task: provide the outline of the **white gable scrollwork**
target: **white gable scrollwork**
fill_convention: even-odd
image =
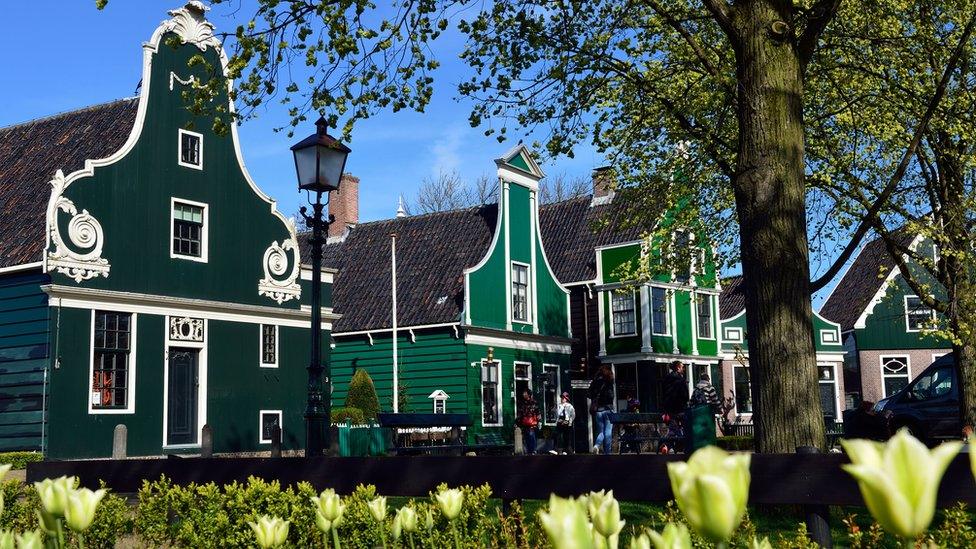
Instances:
[[[298,246],[294,237],[283,241],[280,245],[276,241],[271,244],[264,254],[263,261],[264,277],[259,281],[258,288],[259,295],[268,296],[279,304],[292,299],[300,299],[301,289],[297,281],[300,274],[300,266]]]
[[[110,265],[106,259],[101,257],[104,241],[104,235],[100,223],[86,210],[78,211],[74,203],[62,195],[67,186],[66,179],[62,171],[58,170],[51,182],[52,190],[47,212],[47,226],[48,250],[45,259],[47,272],[54,270],[62,273],[78,282],[100,276],[109,277]],[[60,211],[72,216],[67,226],[67,241],[63,238],[58,220]]]
[[[220,42],[214,35],[214,25],[205,19],[205,12],[210,9],[198,0],[190,0],[184,7],[168,11],[168,13],[172,18],[162,23],[163,29],[168,32],[172,32],[180,36],[182,43],[193,45],[204,52],[209,46],[220,50]]]
[[[169,339],[172,341],[181,341],[204,342],[205,338],[204,329],[204,320],[200,318],[178,317],[170,317],[169,322]]]

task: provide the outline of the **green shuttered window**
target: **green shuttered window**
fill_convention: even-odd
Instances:
[[[95,311],[93,371],[91,403],[93,409],[123,409],[128,406],[129,358],[131,343],[131,313]]]

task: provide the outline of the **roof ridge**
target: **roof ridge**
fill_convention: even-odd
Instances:
[[[56,113],[35,118],[5,126],[0,127],[0,131],[5,131],[17,128],[22,126],[26,126],[84,112],[91,111],[124,102],[130,102],[134,100],[138,100],[140,96],[132,96],[112,100],[83,107]]]

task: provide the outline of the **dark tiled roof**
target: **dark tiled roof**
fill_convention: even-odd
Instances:
[[[742,275],[737,275],[722,280],[722,292],[719,299],[720,311],[720,320],[726,320],[738,314],[745,309],[745,304],[744,289],[742,285],[743,279]]]
[[[842,331],[851,330],[858,318],[869,304],[872,298],[884,284],[886,276],[895,265],[894,260],[890,257],[882,240],[878,238],[868,243],[864,246],[821,308],[820,313],[823,317],[840,324]],[[902,244],[907,246],[912,241],[912,236],[904,233],[900,236]]]
[[[477,264],[488,251],[497,218],[497,205],[492,205],[359,224],[350,230],[344,241],[331,243],[326,248],[325,265],[338,270],[333,287],[333,308],[344,316],[334,324],[336,333],[392,327],[390,233],[397,232],[398,326],[413,326],[455,322],[461,319],[464,301],[463,270]],[[543,242],[547,256],[559,280],[564,284],[595,279],[594,246],[638,239],[638,230],[615,232],[613,228],[595,230],[595,221],[612,206],[590,207],[590,197],[582,197],[540,207],[540,220]],[[306,235],[301,236],[303,261],[308,262]]]
[[[50,195],[50,182],[58,168],[67,174],[83,167],[85,159],[96,159],[108,156],[120,149],[126,140],[134,123],[138,99],[125,99],[52,116],[0,129],[0,268],[40,261],[45,243],[45,226],[46,208]]]

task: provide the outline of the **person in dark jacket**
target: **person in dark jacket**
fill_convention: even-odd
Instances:
[[[602,365],[589,387],[589,397],[591,401],[590,410],[595,417],[597,428],[597,434],[593,451],[595,453],[611,454],[612,429],[612,424],[609,417],[613,412],[614,388],[614,378],[612,370],[608,365]]]
[[[530,391],[525,390],[522,395],[522,399],[519,408],[519,424],[522,430],[526,454],[531,455],[536,454],[538,428],[540,417],[540,412],[536,402]]]
[[[664,412],[673,417],[678,417],[686,410],[689,400],[689,393],[686,379],[684,375],[685,369],[684,365],[679,361],[673,361],[664,379],[662,385],[663,392],[662,405]]]
[[[710,406],[713,414],[720,412],[721,407],[721,403],[716,390],[710,381],[710,377],[706,374],[702,374],[699,381],[696,386],[691,398],[691,406],[697,406],[706,405]]]

